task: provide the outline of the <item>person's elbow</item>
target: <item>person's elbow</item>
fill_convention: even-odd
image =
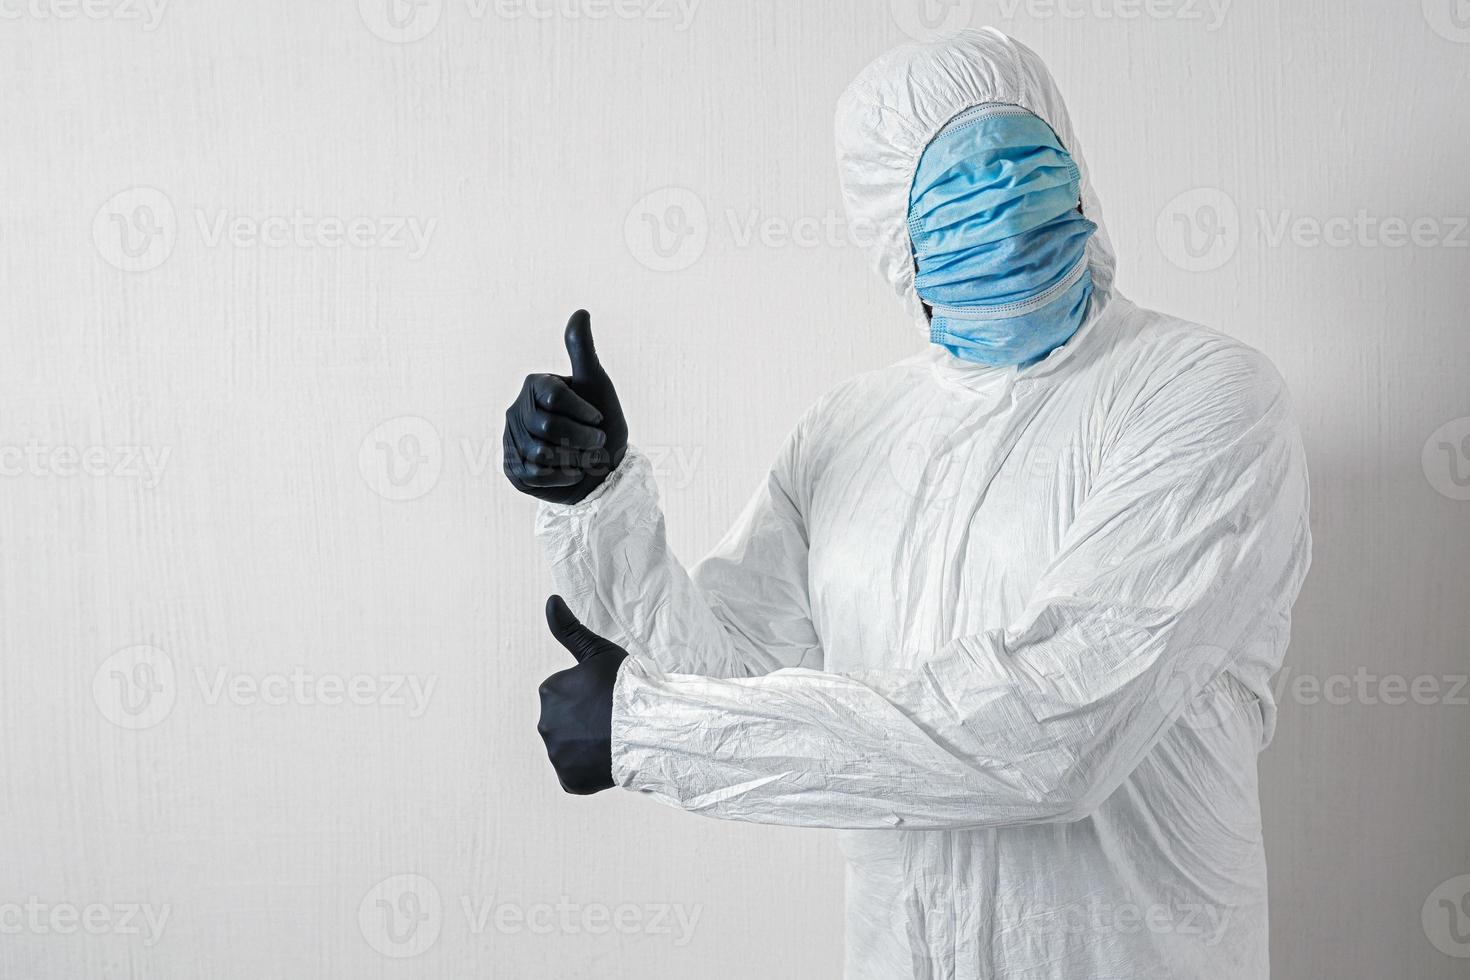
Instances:
[[[1074,823],[1092,816],[1117,789],[1126,774],[1116,774],[1090,765],[1078,764],[1067,769],[1050,781],[1039,798],[1035,823]]]

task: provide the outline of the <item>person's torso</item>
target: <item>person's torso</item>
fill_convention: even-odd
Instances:
[[[1274,655],[1241,656],[1097,813],[1075,823],[985,831],[847,833],[850,977],[1263,977],[1267,974],[1265,870],[1253,762],[1265,736],[1262,702]],[[821,425],[804,452],[811,608],[831,672],[915,667],[957,638],[1004,627],[1016,619],[1054,557],[1096,477],[1130,331],[1142,312],[1115,300],[1063,368],[1049,372],[971,371],[932,352],[856,380],[823,404]]]

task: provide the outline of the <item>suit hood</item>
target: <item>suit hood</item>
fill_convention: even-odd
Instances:
[[[929,317],[915,287],[915,261],[908,223],[911,190],[921,155],[945,124],[963,111],[984,103],[1016,104],[1046,121],[1079,168],[1082,213],[1098,226],[1086,249],[1094,290],[1091,315],[1100,310],[1113,293],[1115,257],[1088,169],[1060,91],[1044,63],[1032,50],[997,30],[986,28],[964,32],[935,42],[905,44],[879,57],[860,72],[839,99],[835,126],[836,148],[844,203],[851,226],[864,228],[866,244],[875,267],[896,291],[913,319],[928,337]]]

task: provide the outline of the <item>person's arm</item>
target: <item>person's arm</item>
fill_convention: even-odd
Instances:
[[[721,818],[800,826],[854,828],[968,828],[1076,820],[1091,813],[1132,772],[1195,697],[1231,665],[1243,645],[1262,636],[1284,646],[1290,607],[1309,562],[1306,466],[1279,377],[1256,355],[1228,350],[1162,386],[1121,420],[1105,447],[1098,477],[1022,615],[1008,627],[956,640],[916,669],[837,674],[788,669],[757,678],[725,680],[666,673],[637,655],[625,660],[616,680],[612,717],[612,771],[617,783],[679,808]]]
[[[589,627],[666,669],[717,676],[751,676],[784,667],[822,665],[821,651],[810,620],[806,586],[807,542],[801,512],[790,491],[800,429],[788,439],[777,463],[717,550],[689,575],[669,548],[650,461],[628,444],[629,429],[613,384],[596,353],[589,313],[579,310],[570,318],[564,336],[572,375],[530,374],[507,413],[503,438],[505,476],[516,489],[542,501],[536,524],[558,586],[571,608]]]
[[[724,539],[690,574],[670,549],[649,459],[631,445],[620,466],[594,494],[574,506],[542,504],[536,523],[558,590],[585,626],[665,671],[725,678],[761,675],[785,667],[822,667],[822,653],[811,622],[807,593],[807,540],[800,510],[789,489],[800,434],[792,434],[775,465]]]

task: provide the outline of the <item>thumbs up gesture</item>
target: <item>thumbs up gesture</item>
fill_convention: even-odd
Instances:
[[[580,502],[605,480],[622,460],[627,450],[628,428],[613,384],[601,365],[594,344],[589,313],[580,309],[569,319],[564,338],[571,366],[571,375],[533,374],[527,377],[516,400],[507,411],[503,442],[505,475],[522,492],[550,503],[569,504]]]
[[[559,596],[551,596],[546,607],[547,623],[554,637],[571,653],[577,665],[552,675],[540,687],[541,714],[538,728],[564,791],[578,795],[589,795],[614,786],[611,770],[611,723],[613,691],[618,671],[628,654],[619,646],[589,630],[574,615]]]

